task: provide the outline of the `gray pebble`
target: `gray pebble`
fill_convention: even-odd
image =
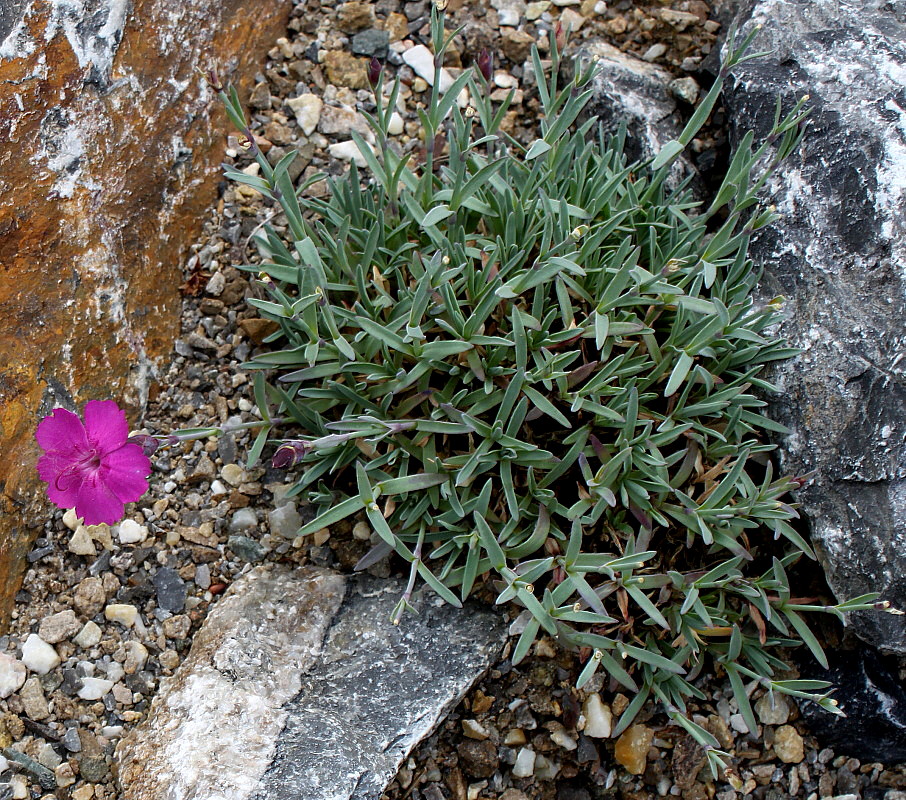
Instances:
[[[239,509],[234,513],[229,526],[231,531],[237,531],[250,529],[256,527],[258,522],[256,513],[253,508],[247,507]]]
[[[266,551],[262,545],[256,541],[246,536],[238,535],[233,535],[228,538],[227,545],[235,554],[239,559],[249,562],[256,562],[260,561],[264,558]]]
[[[184,581],[174,569],[167,567],[161,567],[155,574],[152,580],[154,584],[159,608],[169,611],[179,613],[184,609],[187,595],[187,589]]]
[[[351,46],[354,54],[368,56],[375,56],[379,58],[385,58],[387,54],[389,43],[389,33],[386,31],[374,30],[365,30],[353,36]]]
[[[82,747],[77,727],[69,727],[66,731],[61,740],[63,745],[67,751],[73,753],[80,752]]]

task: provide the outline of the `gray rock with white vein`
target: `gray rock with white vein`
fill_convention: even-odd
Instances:
[[[814,481],[799,494],[831,587],[840,600],[874,590],[900,608],[906,608],[906,395],[906,4],[901,0],[765,0],[747,3],[736,18],[744,33],[761,24],[752,48],[772,53],[737,68],[724,97],[734,142],[752,128],[762,138],[772,123],[777,96],[788,106],[807,93],[813,110],[801,149],[773,178],[767,192],[782,218],[758,235],[751,252],[757,264],[765,266],[764,294],[788,297],[782,333],[804,353],[778,367],[774,376],[782,391],[772,402],[772,415],[792,429],[780,448],[783,470],[797,474],[818,470]],[[906,654],[905,617],[865,612],[852,618],[858,635],[883,649]]]
[[[403,583],[362,576],[349,580],[329,569],[259,566],[237,580],[213,610],[195,637],[190,654],[171,680],[161,686],[148,717],[116,749],[123,800],[371,800],[380,795],[414,745],[427,736],[495,660],[506,638],[502,620],[494,612],[475,606],[464,611],[440,604],[430,591],[412,601],[421,613],[406,616],[397,628],[388,622],[403,588]]]

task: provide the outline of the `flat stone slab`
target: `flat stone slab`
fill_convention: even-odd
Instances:
[[[196,635],[189,656],[155,698],[149,716],[117,748],[122,800],[374,800],[390,781],[412,748],[431,732],[496,659],[507,636],[501,616],[477,605],[461,610],[445,605],[429,591],[413,600],[419,615],[408,614],[397,628],[388,621],[403,589],[402,582],[360,576],[350,579],[328,570],[267,565],[255,568],[235,582]]]

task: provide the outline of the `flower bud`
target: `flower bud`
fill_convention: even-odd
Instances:
[[[376,56],[372,56],[369,63],[368,72],[368,79],[369,83],[374,90],[376,88],[381,75],[382,67],[381,63]]]
[[[440,12],[444,12],[447,8],[450,0],[435,0],[434,4],[436,9]]]
[[[271,463],[273,468],[282,469],[287,468],[299,463],[312,448],[308,442],[300,440],[286,441],[276,450]]]
[[[493,76],[493,54],[486,48],[481,51],[478,57],[477,62],[478,67],[482,75],[486,81],[490,81]]]
[[[209,68],[207,75],[207,79],[212,89],[216,92],[222,92],[224,89],[217,72],[215,68]]]
[[[566,45],[566,32],[561,22],[558,20],[553,29],[553,37],[558,52],[562,52]]]
[[[149,456],[153,455],[162,444],[156,437],[145,434],[136,434],[127,438],[126,442],[136,444],[142,448],[144,455]]]

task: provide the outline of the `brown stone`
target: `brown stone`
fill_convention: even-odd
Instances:
[[[503,34],[500,46],[507,58],[513,62],[518,64],[522,64],[530,54],[532,45],[535,41],[533,36],[529,33],[507,28]]]
[[[255,344],[261,344],[268,335],[276,331],[280,327],[277,323],[271,320],[256,318],[251,318],[239,321],[239,325],[243,330]]]
[[[346,2],[339,7],[337,15],[337,27],[345,33],[354,33],[375,26],[376,20],[374,8],[370,2]]]
[[[328,51],[325,55],[323,61],[329,82],[337,86],[358,89],[367,88],[368,84],[365,59],[356,57],[343,51]]]
[[[88,399],[113,397],[135,414],[147,396],[149,379],[170,350],[178,326],[180,262],[214,199],[227,123],[214,94],[197,73],[210,67],[234,69],[243,95],[259,60],[284,28],[290,6],[278,0],[261,0],[251,18],[242,0],[135,0],[130,4],[99,0],[79,19],[78,4],[13,3],[10,35],[0,58],[0,118],[4,119],[0,161],[0,452],[13,455],[0,461],[0,627],[6,620],[32,537],[50,510],[34,468],[38,453],[33,434],[38,420],[58,404],[81,406]]]

